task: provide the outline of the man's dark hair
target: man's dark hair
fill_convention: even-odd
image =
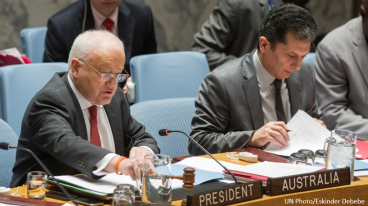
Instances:
[[[274,7],[261,22],[259,36],[260,37],[262,36],[266,37],[271,44],[271,49],[275,48],[276,43],[280,43],[287,44],[286,36],[289,32],[296,36],[297,39],[299,40],[312,42],[317,34],[317,25],[315,20],[307,10],[301,7],[297,6],[293,4],[282,4],[282,5]],[[259,51],[259,37],[258,42],[257,47]]]

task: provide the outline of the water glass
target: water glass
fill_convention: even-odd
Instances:
[[[325,165],[326,159],[326,151],[322,149],[318,149],[320,150],[316,150],[314,157],[314,165]]]
[[[356,146],[357,134],[353,132],[346,130],[333,130],[330,137],[326,140],[327,146],[327,154],[325,168],[328,169],[342,168],[346,167],[350,167],[350,177],[352,182],[354,178],[354,165]]]
[[[171,158],[167,155],[149,155],[145,156],[143,165],[140,167],[139,171],[141,174],[137,180],[137,186],[142,196],[141,199],[141,205],[150,205],[171,206],[172,199],[171,182]]]
[[[289,158],[289,163],[292,164],[298,164],[296,165],[300,164],[305,165],[307,164],[307,156],[305,154],[299,153],[292,153]]]
[[[46,190],[47,179],[47,175],[45,172],[37,171],[32,171],[27,173],[27,192],[28,198],[43,200],[45,198]]]
[[[310,150],[306,149],[302,149],[298,151],[298,153],[305,154],[307,158],[307,165],[312,166],[314,165],[314,152]]]
[[[121,184],[117,186],[113,193],[113,199],[112,206],[130,206],[134,205],[135,201],[135,199],[134,186],[129,184]]]

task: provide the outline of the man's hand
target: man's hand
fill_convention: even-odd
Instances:
[[[326,126],[323,121],[316,118],[312,118],[319,123],[324,127],[326,128]]]
[[[126,96],[127,93],[127,88],[126,83],[123,88],[123,91]],[[130,77],[125,81],[128,82],[132,82],[132,78]]]
[[[141,158],[139,157],[143,158],[147,155],[152,155],[152,154],[149,150],[144,147],[132,147],[132,149],[130,151],[129,158]]]
[[[290,141],[290,138],[287,132],[286,133],[287,127],[285,123],[281,121],[276,121],[278,122],[270,122],[265,125],[253,133],[253,135],[247,144],[249,145],[247,146],[257,147],[261,147],[268,143],[268,142],[272,142],[280,147],[287,145],[287,142]]]

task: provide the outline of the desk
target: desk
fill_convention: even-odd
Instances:
[[[316,199],[320,201],[323,200],[334,200],[340,202],[335,204],[329,204],[325,203],[321,205],[343,205],[342,200],[364,200],[364,204],[353,204],[356,205],[368,205],[368,177],[360,177],[361,181],[357,181],[353,182],[349,185],[342,186],[309,191],[277,196],[272,196],[274,197],[264,195],[263,198],[250,201],[244,203],[234,204],[235,205],[241,205],[264,206],[271,206],[285,205],[289,201],[290,205],[292,200],[294,204],[305,205],[311,205],[309,204],[295,203],[298,201],[312,201]],[[225,161],[237,164],[245,165],[252,164],[243,161],[227,159],[224,153],[214,154],[215,158],[221,161]],[[45,201],[55,202],[60,203],[64,202],[50,198],[46,198]],[[181,206],[181,201],[174,201],[171,205],[177,206]],[[1,203],[4,196],[0,196],[0,201]],[[12,188],[12,192],[16,192],[16,188]],[[353,205],[349,204],[345,203],[345,205]]]

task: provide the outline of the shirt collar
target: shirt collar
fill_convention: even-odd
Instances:
[[[90,3],[93,15],[95,21],[96,29],[101,28],[103,23],[104,22],[106,18],[110,18],[114,23],[114,27],[116,28],[118,17],[118,11],[119,7],[117,7],[113,13],[110,16],[106,17],[97,11],[95,7],[93,6],[91,2]]]
[[[262,87],[266,87],[270,86],[273,82],[275,78],[271,75],[268,72],[263,66],[260,61],[257,53],[259,52],[256,50],[253,55],[253,60],[256,71],[257,76],[260,81],[262,85]]]
[[[75,86],[73,82],[70,77],[69,73],[67,74],[68,76],[68,80],[69,84],[71,87],[73,91],[76,96],[82,110],[86,109],[92,106],[92,102],[91,104],[78,90]],[[97,105],[95,106],[102,107],[102,105],[101,105]]]

